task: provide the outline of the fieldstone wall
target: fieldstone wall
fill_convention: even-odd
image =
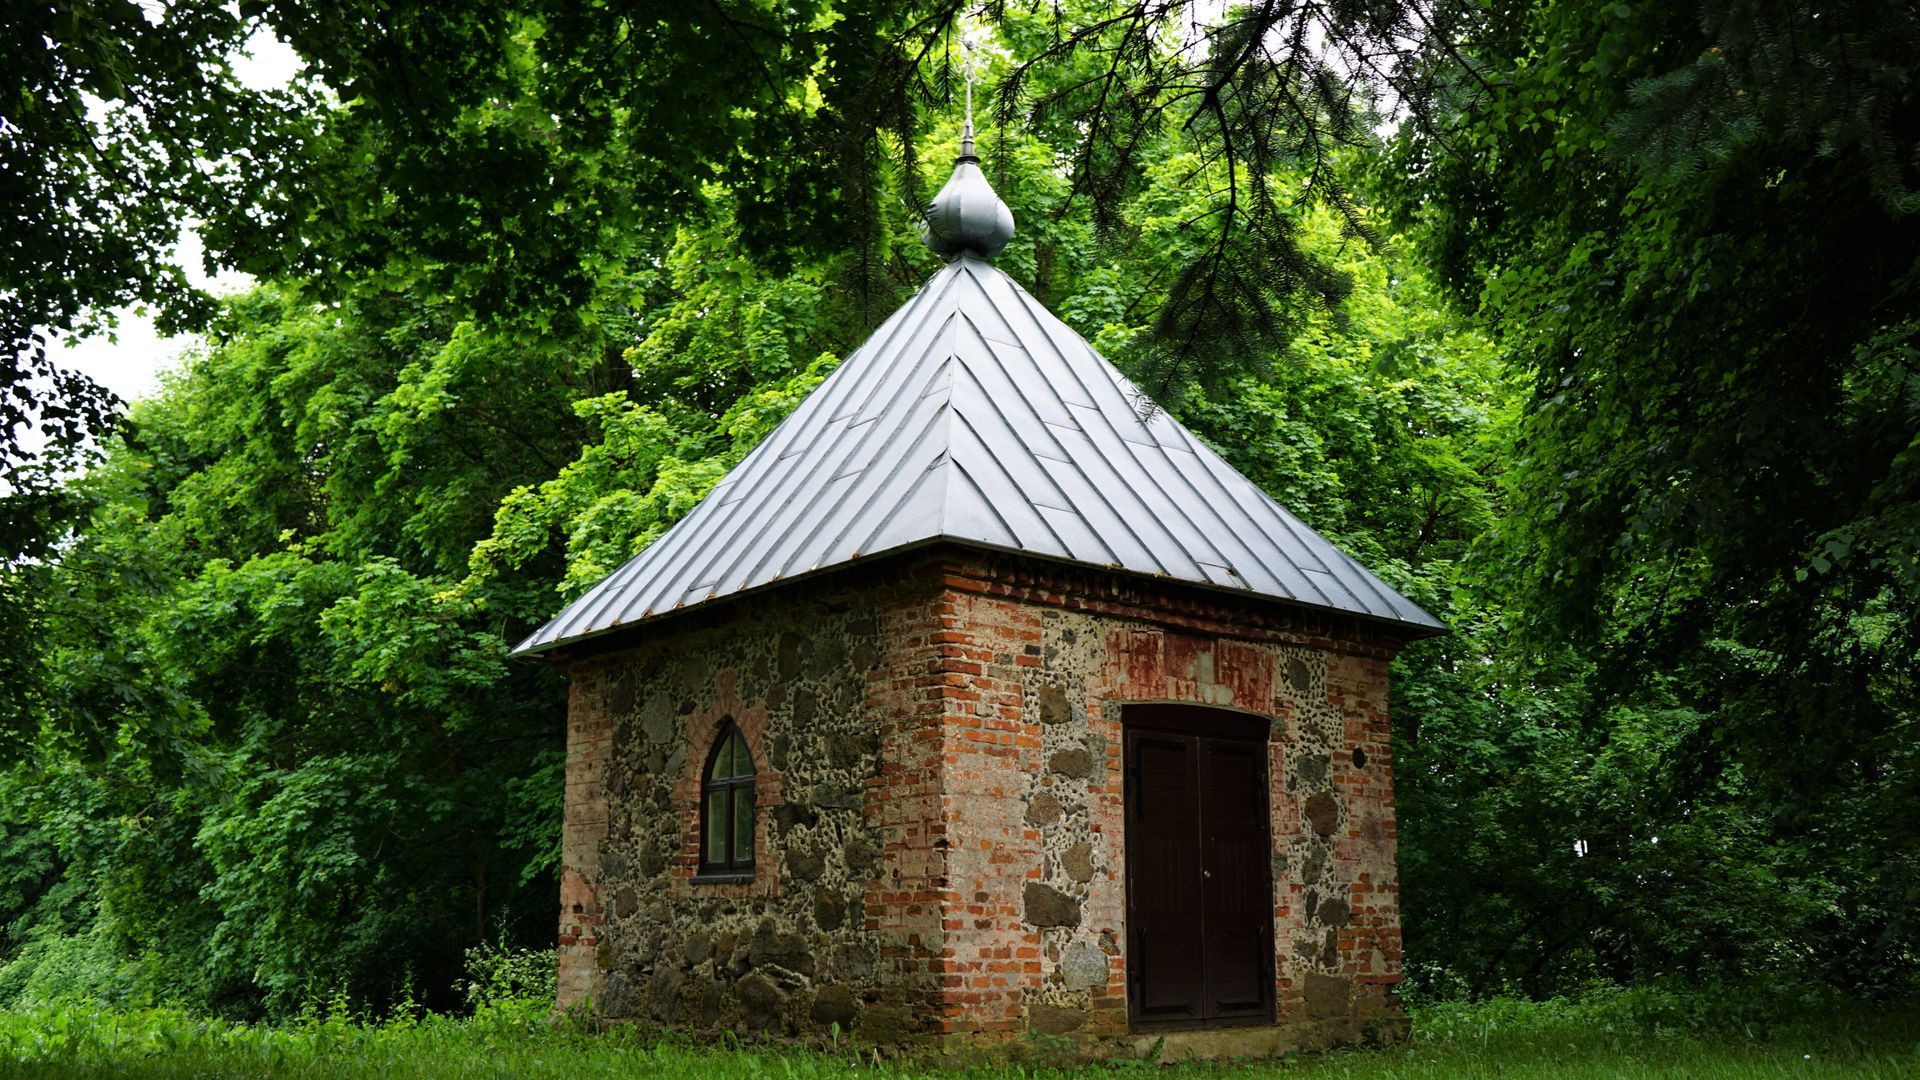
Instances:
[[[560,953],[560,1008],[590,1005],[606,1017],[787,1035],[835,1029],[889,1043],[907,1039],[938,1006],[938,768],[921,734],[937,725],[937,649],[930,640],[936,594],[924,584],[896,579],[869,580],[856,602],[815,589],[812,597],[780,595],[726,608],[719,617],[681,617],[641,644],[573,661]],[[757,765],[755,875],[749,883],[696,883],[700,771],[718,729],[729,719],[741,729]]]
[[[944,549],[817,581],[653,624],[644,641],[569,661],[572,689],[561,939],[561,1006],[591,1002],[607,1016],[789,1036],[837,1028],[876,1042],[1007,1048],[1031,1032],[1070,1038],[1093,1054],[1117,1050],[1127,1037],[1121,705],[1188,701],[1269,717],[1277,1003],[1285,1047],[1348,1041],[1394,1016],[1384,992],[1401,978],[1386,672],[1397,641],[1367,628],[1156,582]],[[758,765],[756,879],[742,884],[694,883],[699,772],[714,733],[729,718],[741,727]]]

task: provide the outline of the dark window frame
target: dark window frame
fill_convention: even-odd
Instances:
[[[758,767],[744,734],[730,718],[716,733],[702,769],[699,799],[699,862],[694,881],[718,883],[752,881],[755,873],[756,818],[754,801]],[[747,772],[716,778],[713,774],[720,755],[737,740],[746,759]],[[718,859],[710,847],[713,838],[710,807],[714,793],[724,793],[725,830],[720,839],[725,848]],[[735,849],[735,841],[740,835],[740,816],[745,815],[747,850],[743,860]]]

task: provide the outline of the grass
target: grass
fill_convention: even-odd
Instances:
[[[370,1023],[334,1014],[274,1027],[197,1018],[175,1009],[114,1010],[58,1003],[0,1013],[0,1077],[554,1077],[605,1076],[774,1078],[778,1080],[881,1080],[942,1074],[930,1069],[856,1054],[725,1044],[690,1037],[646,1038],[626,1030],[596,1035],[549,1024],[541,1005],[507,1003],[466,1018],[424,1016]],[[1700,1030],[1702,1015],[1629,994],[1609,993],[1574,1002],[1531,1003],[1509,1000],[1432,1006],[1414,1011],[1414,1038],[1392,1050],[1347,1051],[1283,1061],[1149,1068],[1141,1061],[1078,1069],[1014,1066],[946,1075],[958,1078],[1093,1078],[1148,1071],[1162,1077],[1219,1080],[1275,1076],[1305,1080],[1422,1080],[1443,1077],[1663,1078],[1920,1077],[1920,1012],[1815,1010],[1782,1024],[1715,1016],[1713,1030]]]

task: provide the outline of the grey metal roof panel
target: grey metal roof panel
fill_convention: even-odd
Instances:
[[[1291,515],[1161,410],[1140,417],[1143,394],[1008,276],[977,256],[962,256],[934,275],[681,521],[516,647],[515,654],[535,653],[685,608],[882,553],[943,539],[1173,579],[1325,608],[1432,632],[1445,627]]]

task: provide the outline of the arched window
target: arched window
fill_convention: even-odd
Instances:
[[[700,873],[704,875],[752,874],[754,862],[754,791],[755,767],[746,743],[738,728],[729,720],[718,734],[703,774]]]

